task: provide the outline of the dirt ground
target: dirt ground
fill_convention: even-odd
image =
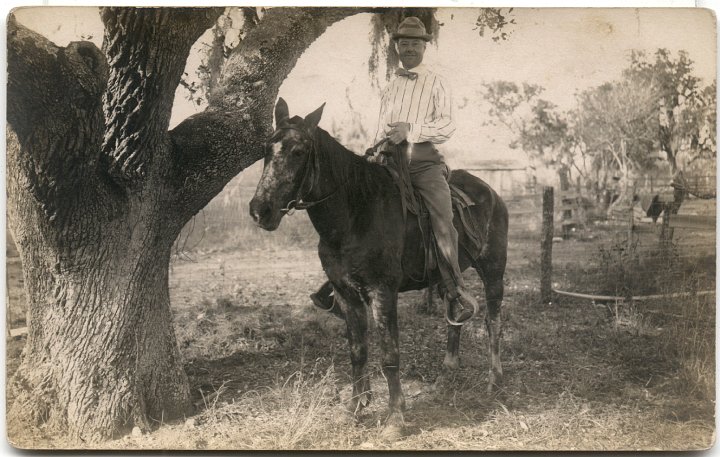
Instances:
[[[663,323],[645,319],[641,325],[621,319],[609,307],[584,300],[539,304],[536,277],[528,274],[522,245],[516,245],[511,253],[511,267],[507,273],[502,356],[505,373],[503,390],[491,396],[486,393],[487,374],[486,337],[481,315],[464,327],[461,345],[462,367],[455,373],[442,372],[446,327],[441,316],[416,315],[412,305],[421,297],[416,291],[400,297],[401,377],[408,406],[406,436],[391,445],[382,441],[379,434],[385,415],[387,388],[379,368],[379,348],[372,332],[369,369],[374,395],[373,404],[354,418],[344,410],[343,402],[350,395],[350,366],[343,322],[312,307],[307,295],[324,281],[317,254],[313,250],[239,251],[227,250],[185,256],[172,262],[170,288],[176,331],[198,412],[184,421],[158,424],[157,430],[143,434],[138,430],[124,438],[106,443],[103,447],[129,449],[328,449],[635,450],[706,449],[714,443],[714,403],[688,387],[679,371],[677,361],[662,355],[665,342]],[[8,339],[8,376],[16,368],[25,336]],[[62,441],[39,433],[15,441],[41,447],[62,447]],[[10,299],[18,301],[18,268],[8,263]],[[464,273],[471,288],[481,294],[481,283],[474,272]],[[22,314],[8,313],[12,328],[23,324]]]

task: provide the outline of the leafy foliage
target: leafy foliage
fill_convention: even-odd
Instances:
[[[508,145],[512,148],[521,148],[531,161],[540,160],[545,166],[556,166],[565,169],[569,167],[568,159],[571,155],[573,141],[566,116],[557,110],[557,105],[540,97],[544,89],[538,85],[526,83],[518,84],[507,81],[494,81],[483,85],[481,96],[489,105],[488,111],[489,117],[485,125],[503,125],[513,133],[515,139]]]
[[[702,89],[700,77],[693,75],[693,62],[686,51],[679,51],[675,59],[667,49],[658,49],[654,55],[654,60],[649,59],[644,52],[634,51],[630,57],[630,65],[623,73],[623,78],[651,89],[657,98],[655,107],[657,111],[657,135],[660,149],[667,155],[667,159],[674,171],[678,169],[677,159],[679,154],[685,152],[692,156],[702,155],[712,157],[716,157],[716,146],[708,133],[715,130],[714,124],[715,100],[714,85]]]
[[[486,31],[489,31],[492,35],[491,39],[496,43],[508,40],[511,33],[508,26],[515,23],[515,19],[510,17],[514,8],[509,8],[505,13],[502,8],[481,8],[477,19],[475,28],[481,37],[485,36]]]
[[[590,164],[589,176],[596,188],[603,189],[609,186],[612,179],[620,179],[621,202],[630,197],[632,182],[641,171],[655,168],[657,164],[652,153],[657,149],[656,108],[656,96],[650,87],[640,84],[636,81],[621,81],[607,83],[578,95],[578,107],[573,113],[575,134],[585,156]]]
[[[263,8],[245,7],[228,7],[212,28],[203,36],[203,40],[197,45],[200,58],[200,63],[195,71],[195,75],[183,74],[180,84],[187,91],[186,98],[199,106],[207,103],[207,96],[216,86],[225,64],[232,51],[240,44],[246,33],[257,25],[263,13]]]

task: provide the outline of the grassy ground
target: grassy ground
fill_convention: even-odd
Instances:
[[[419,293],[406,293],[400,299],[402,382],[408,404],[406,436],[391,446],[378,439],[387,403],[387,388],[379,368],[379,349],[373,336],[370,354],[369,374],[375,395],[373,403],[355,419],[342,408],[350,392],[350,364],[343,323],[326,313],[315,310],[306,296],[324,280],[317,256],[311,249],[215,250],[179,256],[171,266],[171,297],[180,348],[184,356],[197,411],[183,421],[162,424],[150,434],[132,434],[103,446],[112,449],[455,449],[600,450],[705,449],[714,443],[714,367],[702,367],[694,377],[683,363],[684,357],[668,348],[670,339],[677,344],[678,328],[664,316],[626,307],[620,309],[586,301],[560,301],[550,305],[539,303],[533,266],[534,241],[513,243],[507,277],[502,355],[506,377],[503,389],[495,395],[486,395],[487,370],[486,337],[481,317],[465,326],[461,346],[462,369],[450,374],[441,371],[446,329],[441,316],[416,315],[412,306]],[[14,440],[19,443],[62,447],[62,440],[37,430]],[[13,373],[25,338],[17,337],[8,341],[8,373]],[[480,294],[482,284],[473,272],[465,272],[470,286]],[[700,336],[714,351],[714,333]],[[688,299],[686,304],[676,300],[675,309],[701,304]],[[697,380],[711,372],[705,387]],[[15,319],[13,326],[22,325],[22,317]],[[9,265],[9,275],[18,273]]]

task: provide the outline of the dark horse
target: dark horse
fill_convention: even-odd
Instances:
[[[369,403],[371,396],[369,380],[365,373],[368,352],[366,310],[370,307],[379,335],[382,354],[382,371],[388,383],[390,411],[385,430],[391,434],[400,432],[403,422],[404,399],[400,384],[397,306],[398,292],[421,289],[429,285],[424,273],[424,252],[421,246],[421,233],[415,216],[409,213],[405,224],[400,193],[390,174],[383,166],[369,162],[343,147],[325,131],[318,127],[324,105],[303,119],[296,116],[290,119],[287,104],[280,98],[275,108],[276,130],[268,141],[263,173],[250,206],[250,214],[258,225],[267,230],[276,230],[283,216],[294,209],[305,209],[320,237],[318,252],[323,268],[335,291],[335,296],[346,321],[352,366],[353,394],[349,408],[355,412]],[[504,203],[488,185],[463,170],[451,173],[451,182],[459,185],[478,205],[471,207],[474,212],[492,205],[487,239],[480,258],[471,258],[460,249],[460,268],[474,267],[484,282],[487,305],[485,322],[489,337],[490,368],[489,390],[501,381],[502,371],[499,350],[501,325],[500,312],[503,295],[503,278],[506,262],[508,214]],[[461,326],[448,325],[447,351],[444,363],[448,368],[457,368]],[[460,243],[466,241],[462,225],[455,217]]]

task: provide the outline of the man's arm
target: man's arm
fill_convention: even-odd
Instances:
[[[437,76],[437,80],[433,87],[432,95],[432,107],[423,123],[417,123],[409,125],[408,141],[413,143],[428,142],[439,144],[446,142],[452,135],[456,128],[455,124],[452,118],[453,110],[452,96],[449,86],[441,77]]]

